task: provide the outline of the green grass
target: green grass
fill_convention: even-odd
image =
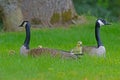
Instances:
[[[37,58],[25,57],[20,55],[19,50],[23,43],[25,36],[25,32],[1,32],[0,35],[0,80],[120,80],[120,57],[119,59],[120,53],[120,46],[119,48],[120,42],[119,44],[120,38],[120,33],[119,23],[113,23],[112,25],[104,27],[101,28],[101,37],[107,51],[105,59],[96,57],[91,57],[87,55],[85,55],[80,59],[76,61],[77,60],[64,60],[57,58],[52,58],[48,56],[42,56]],[[31,36],[31,40],[30,47],[33,48],[39,46],[37,45],[41,45],[44,47],[54,48],[58,49],[69,50],[73,48],[80,39],[83,43],[83,45],[96,45],[96,42],[94,36],[94,23],[93,19],[90,23],[78,25],[73,25],[68,28],[62,28],[42,29],[36,30],[32,29]],[[9,50],[15,50],[16,54],[14,55],[9,55]]]

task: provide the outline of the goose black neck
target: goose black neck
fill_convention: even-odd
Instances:
[[[29,49],[30,37],[30,23],[28,21],[25,27],[26,33],[26,37],[24,42],[24,46],[28,49]]]
[[[97,43],[98,48],[100,46],[102,46],[102,43],[100,37],[100,31],[99,33],[100,29],[100,26],[98,22],[96,22],[95,29],[95,36]]]

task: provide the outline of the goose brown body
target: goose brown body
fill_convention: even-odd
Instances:
[[[46,54],[51,56],[54,57],[68,58],[72,58],[75,59],[76,58],[77,60],[77,56],[76,55],[70,54],[70,52],[59,50],[47,48],[37,48],[33,49],[32,48],[29,52],[28,50],[28,55],[31,55],[35,57],[38,56],[42,55],[46,55]]]

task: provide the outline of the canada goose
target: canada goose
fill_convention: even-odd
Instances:
[[[87,53],[91,55],[94,55],[101,56],[105,57],[106,50],[102,43],[100,38],[100,34],[99,31],[101,26],[106,25],[110,25],[108,22],[103,19],[98,19],[97,21],[96,19],[95,28],[95,37],[97,42],[97,46],[95,47],[90,47],[84,46],[83,49],[83,53]]]
[[[63,58],[70,58],[77,59],[77,56],[73,54],[70,54],[70,52],[61,50],[47,48],[43,48],[41,47],[39,48],[29,49],[30,37],[30,26],[31,26],[29,22],[30,21],[23,21],[21,25],[18,27],[25,27],[26,33],[26,37],[23,45],[20,49],[20,54],[27,56],[27,55],[38,56],[42,54],[48,53],[53,56],[59,56]]]

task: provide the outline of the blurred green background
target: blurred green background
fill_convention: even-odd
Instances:
[[[120,0],[73,0],[74,5],[78,14],[83,15],[83,14],[86,15],[94,16],[99,17],[105,18],[109,20],[114,22],[115,21],[119,21],[120,19]]]

